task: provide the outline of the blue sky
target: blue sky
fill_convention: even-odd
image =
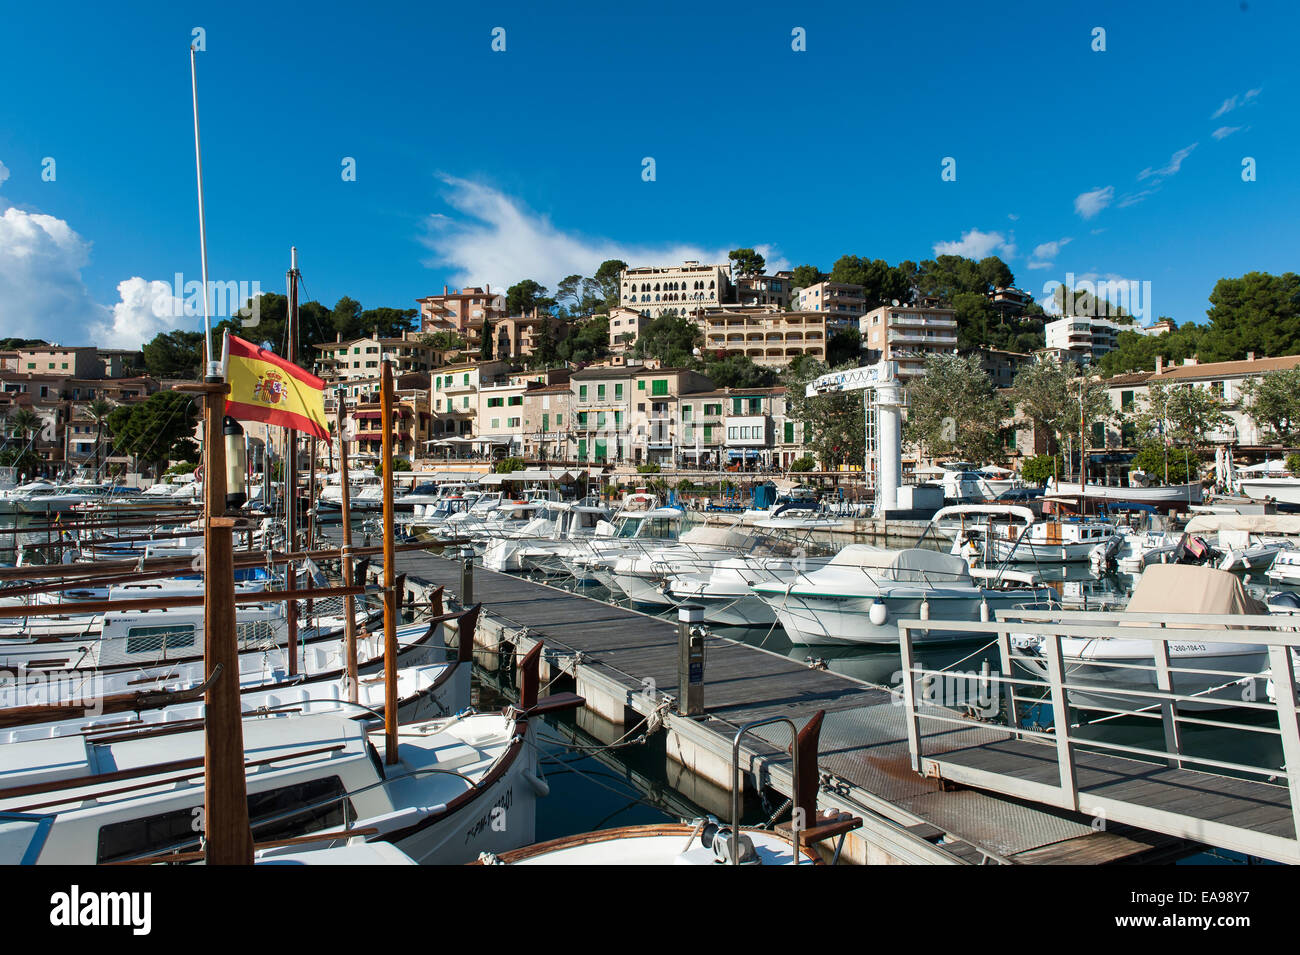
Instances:
[[[1001,255],[1033,295],[1069,274],[1150,282],[1154,313],[1200,321],[1215,279],[1252,270],[1294,271],[1300,216],[1295,49],[1300,7],[1281,0],[1182,3],[992,4],[686,3],[457,4],[319,3],[310,8],[241,3],[23,6],[6,11],[0,146],[0,335],[37,335],[65,342],[129,345],[168,327],[199,327],[195,318],[154,315],[155,282],[200,275],[187,50],[193,26],[207,31],[199,71],[211,277],[283,292],[289,245],[298,245],[307,294],[330,304],[346,293],[369,305],[407,306],[444,286],[535,278],[547,285],[615,256],[639,265],[718,257],[737,245],[762,247],[772,265],[829,267],[841,253],[917,261],[947,250]],[[942,158],[956,159],[956,182],[941,181]],[[1255,158],[1257,181],[1242,182],[1242,158]],[[343,157],[356,159],[356,182],[341,178]],[[806,30],[806,52],[791,50],[793,28]],[[493,28],[505,28],[506,51],[491,50]],[[642,158],[654,157],[656,181],[642,180]],[[1105,52],[1092,51],[1094,27],[1105,28]],[[55,181],[42,181],[44,158],[55,159]]]

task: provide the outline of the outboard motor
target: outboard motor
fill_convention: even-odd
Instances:
[[[1202,538],[1184,534],[1175,548],[1172,563],[1201,566],[1216,560],[1222,556],[1220,552],[1213,548]]]

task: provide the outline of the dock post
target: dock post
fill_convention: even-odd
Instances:
[[[704,716],[704,633],[700,626],[705,618],[703,608],[695,605],[681,605],[679,609],[678,709],[681,714],[690,717]]]
[[[474,552],[473,548],[466,546],[459,552],[462,559],[460,583],[460,600],[462,608],[467,608],[473,605],[474,601],[473,592],[473,564]]]

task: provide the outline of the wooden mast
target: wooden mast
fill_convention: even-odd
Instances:
[[[297,551],[297,431],[291,427],[286,429],[285,491],[287,504],[286,513],[287,548],[291,552]],[[296,247],[291,247],[291,267],[287,274],[288,298],[288,313],[286,355],[287,361],[296,362],[296,350],[298,307],[297,281],[299,274],[297,266]],[[286,619],[288,635],[288,672],[291,677],[298,673],[298,614],[296,601],[290,599],[286,605]],[[293,591],[297,589],[297,565],[290,563],[286,569],[286,590]]]
[[[392,453],[393,385],[391,363],[385,359],[381,364],[381,394],[383,525],[383,590],[384,612],[385,678],[385,759],[389,766],[398,763],[397,740],[398,716],[396,660],[397,656],[396,621],[396,607],[394,585],[395,562],[394,549],[393,466]]]
[[[337,390],[336,428],[340,446],[339,463],[341,479],[342,569],[344,585],[350,588],[353,584],[352,538],[350,515],[350,497],[347,440],[344,429],[346,389],[341,388]],[[348,697],[351,702],[358,702],[358,661],[355,622],[355,599],[349,595],[344,602],[344,620]]]
[[[204,561],[205,679],[210,681],[219,666],[222,674],[205,693],[205,767],[206,773],[204,827],[207,864],[246,865],[253,863],[253,842],[249,820],[245,772],[236,624],[233,531],[235,520],[225,516],[225,453],[222,422],[228,385],[209,380],[204,403],[206,520],[204,526]]]

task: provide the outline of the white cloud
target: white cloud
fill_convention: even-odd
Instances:
[[[1128,193],[1121,197],[1118,203],[1118,208],[1126,208],[1141,202],[1146,198],[1159,190],[1155,188],[1140,191],[1135,193]]]
[[[1215,140],[1221,140],[1240,130],[1243,127],[1234,127],[1222,126],[1213,131],[1212,135]]]
[[[112,308],[107,320],[89,325],[89,331],[92,342],[100,347],[136,349],[160,333],[172,331],[183,326],[188,330],[194,330],[193,308],[186,309],[184,300],[173,295],[173,288],[170,283],[159,281],[148,281],[140,277],[133,277],[118,283],[119,301]],[[201,282],[197,287],[201,294]]]
[[[963,233],[960,240],[934,243],[933,250],[935,255],[958,255],[978,259],[997,253],[1007,259],[1015,254],[1015,245],[999,232],[982,232],[975,228]]]
[[[50,338],[61,330],[79,329],[88,323],[104,319],[108,310],[94,302],[81,277],[81,270],[89,260],[90,245],[63,220],[49,215],[30,213],[9,206],[0,217],[0,325],[6,336]]]
[[[10,177],[10,172],[2,161],[0,161],[0,186]]]
[[[1148,167],[1138,174],[1139,181],[1152,176],[1161,178],[1174,175],[1179,171],[1183,162],[1200,143],[1194,143],[1173,153],[1168,164],[1160,169],[1155,169]]]
[[[1226,99],[1218,109],[1212,114],[1211,118],[1216,119],[1223,115],[1234,110],[1240,106],[1248,105],[1262,92],[1262,88],[1256,88],[1247,91],[1243,94],[1238,94]]]
[[[1052,268],[1053,261],[1065,245],[1073,240],[1069,237],[1043,243],[1035,247],[1031,255],[1027,268],[1034,269]]]
[[[558,229],[547,217],[530,211],[518,201],[487,185],[448,176],[441,177],[448,188],[446,199],[461,217],[434,214],[426,218],[427,234],[421,241],[434,253],[428,265],[452,269],[451,279],[455,284],[503,289],[524,278],[532,278],[553,290],[560,279],[572,274],[591,275],[604,260],[620,259],[632,266],[670,264],[694,259],[706,263],[726,263],[728,249],[708,249],[683,242],[657,245],[629,244],[610,239],[585,237]],[[753,248],[765,256],[769,272],[790,268],[789,262],[772,245],[757,245]]]
[[[1114,195],[1114,186],[1098,187],[1077,196],[1074,201],[1074,208],[1077,214],[1086,219],[1091,219],[1112,202]]]

